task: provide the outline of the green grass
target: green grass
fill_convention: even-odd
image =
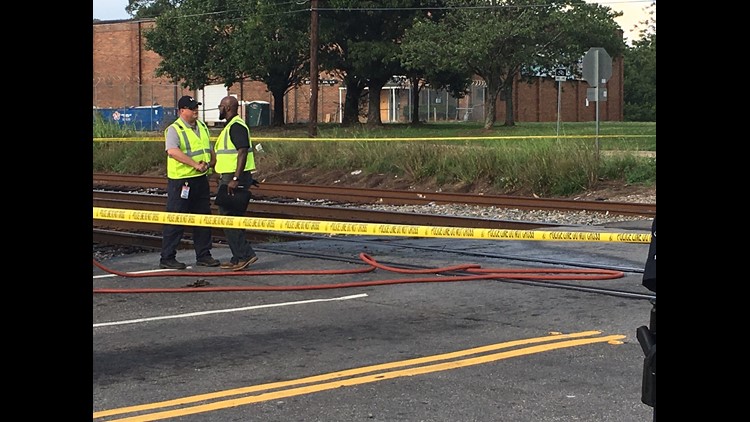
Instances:
[[[498,126],[486,131],[479,123],[432,123],[418,125],[390,124],[375,128],[358,125],[346,128],[338,124],[318,124],[317,139],[308,138],[308,125],[288,125],[284,128],[262,127],[250,128],[254,145],[261,144],[264,152],[255,152],[258,169],[269,173],[287,169],[316,169],[320,171],[361,170],[365,173],[391,175],[419,182],[431,180],[438,185],[470,184],[482,181],[501,192],[533,192],[542,196],[567,196],[594,188],[603,180],[650,186],[656,183],[656,159],[638,153],[656,150],[656,124],[639,122],[600,122],[598,135],[595,122],[577,123],[561,123],[559,134],[556,122],[546,123],[519,123],[513,127]],[[125,129],[119,133],[113,128],[97,130],[97,126],[106,123],[94,121],[94,136],[102,138],[153,138],[152,142],[116,141],[98,140],[94,142],[93,170],[99,172],[114,172],[126,174],[164,173],[165,161],[162,133],[139,133]],[[212,129],[212,137],[217,136],[220,129]],[[300,138],[288,141],[279,138]],[[448,140],[434,138],[462,138]]]
[[[112,121],[108,121],[103,119],[100,113],[94,111],[93,116],[93,138],[133,137],[138,136],[143,134],[135,131],[134,127],[124,126],[121,125]]]

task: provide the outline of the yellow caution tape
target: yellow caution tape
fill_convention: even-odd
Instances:
[[[329,234],[356,235],[374,235],[437,238],[454,238],[500,240],[528,240],[551,241],[595,242],[650,243],[651,233],[615,233],[517,230],[467,228],[367,223],[260,218],[147,211],[93,207],[93,219],[162,224],[169,224],[223,228]]]

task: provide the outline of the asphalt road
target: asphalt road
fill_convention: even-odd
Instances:
[[[356,260],[361,251],[388,265],[438,267],[471,263],[486,268],[549,268],[553,265],[523,260],[536,258],[628,268],[623,277],[610,280],[565,281],[567,287],[533,284],[506,279],[445,282],[417,282],[328,289],[159,293],[93,293],[93,421],[101,421],[401,421],[607,421],[618,422],[651,421],[652,409],[640,401],[643,354],[634,334],[638,326],[647,325],[652,303],[646,298],[609,295],[587,291],[588,287],[624,290],[643,296],[651,293],[640,285],[648,244],[507,241],[499,242],[434,239],[388,239],[368,244],[334,239],[257,245],[259,261],[249,269],[256,275],[212,276],[216,268],[187,269],[204,275],[179,276],[180,271],[157,277],[114,277],[95,265],[93,289],[132,289],[221,287],[294,287],[395,280],[433,275],[395,274],[381,269],[357,274],[304,274],[308,270],[342,271],[365,268],[365,264],[325,259],[343,257]],[[157,269],[158,252],[115,257],[102,263],[108,269],[131,272]],[[194,265],[193,251],[180,251],[177,258]],[[224,261],[230,256],[227,248],[214,248],[214,256]],[[648,232],[648,223],[624,229]],[[298,253],[318,253],[319,257],[301,257]],[[298,273],[273,274],[278,270]]]

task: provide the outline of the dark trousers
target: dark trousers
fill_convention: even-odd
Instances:
[[[255,252],[246,236],[246,231],[243,229],[233,229],[225,228],[223,230],[233,256],[230,262],[235,263],[240,261],[244,261],[256,255]],[[240,174],[238,181],[238,186],[235,190],[249,191],[252,178],[250,171],[246,171]],[[246,209],[232,209],[218,205],[219,214],[231,216],[245,216]],[[219,186],[224,185],[229,183],[234,175],[233,173],[225,173],[220,176]]]
[[[210,189],[208,177],[204,175],[185,179],[168,179],[167,190],[167,202],[166,211],[169,212],[211,215]],[[175,259],[177,249],[184,234],[184,226],[164,224],[161,253],[161,260]],[[194,248],[197,260],[211,256],[212,232],[210,227],[192,226]],[[188,198],[186,199],[181,198],[182,187],[186,185],[190,188]]]

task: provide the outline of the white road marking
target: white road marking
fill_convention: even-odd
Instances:
[[[177,271],[174,269],[156,269],[154,270],[148,270],[133,272],[130,274],[140,274],[158,272],[173,271]],[[115,274],[106,274],[104,275],[99,275],[93,276],[93,280],[94,279],[113,277],[119,277],[119,275]],[[189,266],[185,268],[187,269],[192,268]]]
[[[266,308],[286,306],[323,302],[346,300],[367,297],[367,294],[358,294],[334,298],[309,300],[261,305],[251,306],[239,308],[217,310],[197,312],[183,314],[163,316],[130,320],[101,323],[93,324],[93,328],[108,326],[131,324],[136,323],[160,320],[183,318],[198,316],[221,313],[237,312],[251,310]]]

